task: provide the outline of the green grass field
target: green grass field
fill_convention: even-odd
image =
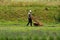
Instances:
[[[48,6],[35,7],[20,7],[6,6],[0,6],[0,40],[60,40],[60,24],[58,20],[59,20],[59,16],[58,16],[60,12],[59,13],[60,7],[58,6]],[[27,22],[27,13],[29,9],[31,9],[33,14],[32,15],[36,18],[38,19],[36,20],[40,20],[38,21],[43,23],[43,26],[33,26],[35,25],[31,26],[26,26]],[[45,10],[46,7],[49,9],[47,10]],[[38,15],[38,16],[37,17],[37,15]]]
[[[4,26],[2,27],[7,26],[20,26],[25,27],[27,23],[28,19],[27,21],[27,14],[30,8],[32,11],[32,15],[38,20],[40,21],[38,22],[42,22],[44,26],[42,27],[46,26],[44,27],[59,27],[60,25],[59,21],[60,19],[60,10],[59,12],[60,8],[59,6],[44,6],[40,5],[42,6],[32,7],[27,7],[29,6],[23,7],[19,7],[15,6],[17,7],[11,6],[0,6],[0,26]],[[48,10],[44,9],[47,8],[48,8]]]
[[[36,19],[41,21],[48,22],[55,22],[59,19],[59,15],[60,11],[59,12],[60,8],[59,6],[44,6],[38,7],[40,6],[34,7],[19,7],[7,6],[0,6],[0,21],[4,22],[7,21],[16,21],[14,22],[18,21],[16,22],[23,21],[27,21],[27,14],[30,8],[32,11],[32,15],[35,16]],[[47,8],[48,8],[48,10],[44,9]],[[37,17],[37,15],[38,15],[38,16]]]
[[[42,26],[26,26],[26,23],[28,22],[23,22],[17,23],[19,22],[15,23],[17,22],[6,22],[4,23],[0,23],[0,40],[60,40],[60,24],[53,24],[55,23],[49,24],[46,23]]]
[[[17,26],[15,27],[0,27],[0,40],[60,40],[60,35],[59,37],[60,33],[60,27],[21,27]]]
[[[31,2],[27,1],[29,2],[26,2],[23,0],[23,2],[14,1],[8,0],[3,0],[5,1],[0,0],[0,40],[60,40],[60,1],[54,0],[52,0],[48,2],[47,0],[43,2],[43,1],[38,0],[35,2],[34,0]],[[31,26],[26,26],[28,20],[27,19],[27,14],[30,9],[32,10],[32,15],[36,18],[34,19],[40,20],[38,21],[43,23],[43,26],[33,26],[35,25]]]

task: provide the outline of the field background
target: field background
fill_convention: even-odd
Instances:
[[[60,40],[60,0],[0,0],[0,40]],[[38,21],[43,23],[43,26],[34,26],[34,24],[31,28],[31,26],[26,26],[27,22],[27,14],[30,9],[32,10],[32,15],[36,18],[34,19],[40,20]]]

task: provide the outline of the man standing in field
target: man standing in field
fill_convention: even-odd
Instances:
[[[28,20],[27,27],[30,23],[30,26],[32,26],[32,13],[31,15],[32,11],[30,10],[29,9],[28,16]]]

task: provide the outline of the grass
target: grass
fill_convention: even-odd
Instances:
[[[16,27],[16,26],[23,27],[29,27],[31,26],[26,26],[28,22],[22,21],[18,22],[14,21],[10,22],[12,21],[8,21],[4,22],[0,22],[0,27],[7,27],[5,26],[9,27],[13,27],[11,26]],[[34,25],[31,27],[60,27],[60,23],[48,23],[42,22],[43,24],[43,26],[34,26]]]
[[[18,27],[0,27],[0,40],[51,40],[56,39],[57,40],[58,39],[59,40],[60,38],[59,34],[60,36],[60,27],[20,27],[16,26]],[[55,37],[56,37],[56,38],[55,39]]]
[[[57,20],[54,18],[58,18],[57,17],[60,12],[57,11],[60,10],[59,7],[60,9],[60,7],[56,6],[48,6],[35,7],[15,7],[11,6],[13,7],[9,6],[0,6],[0,20],[1,22],[10,21],[16,21],[14,22],[18,21],[16,22],[22,21],[26,21],[27,19],[27,14],[30,8],[32,11],[32,15],[36,17],[34,18],[36,18],[41,21],[46,22],[55,22]],[[48,9],[49,10],[44,9],[47,7]],[[37,15],[38,15],[38,16],[37,17]]]
[[[46,3],[43,3],[43,5],[39,2],[38,3],[33,3],[32,1],[31,4],[29,2],[26,2],[24,3],[24,2],[22,2],[20,3],[19,1],[16,5],[15,3],[7,4],[7,2],[5,4],[7,4],[7,5],[3,5],[4,3],[0,6],[0,40],[60,40],[60,23],[56,21],[60,18],[60,17],[57,16],[59,15],[60,12],[60,5],[59,5],[59,2],[57,3],[56,2],[51,2],[46,4]],[[32,14],[34,17],[37,18],[37,20],[39,20],[39,22],[42,22],[43,23],[43,26],[35,26],[34,25],[32,27],[31,26],[26,26],[27,23],[27,14],[30,9],[32,10]],[[50,3],[52,3],[50,4]],[[51,5],[51,4],[53,4]],[[27,3],[28,3],[28,4]],[[47,8],[47,9],[46,9]]]
[[[20,1],[16,0],[18,1],[14,0],[13,1],[11,0],[3,0],[5,1],[1,0],[0,3],[0,5],[5,5],[18,6],[31,6],[35,5],[33,6],[45,5],[50,5],[48,6],[53,5],[51,6],[55,5],[53,6],[60,5],[60,1],[58,0],[29,0],[23,1],[25,0],[18,0]],[[28,4],[27,5],[27,3],[28,3]]]

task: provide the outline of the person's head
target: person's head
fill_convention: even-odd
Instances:
[[[32,12],[30,9],[29,12]]]

